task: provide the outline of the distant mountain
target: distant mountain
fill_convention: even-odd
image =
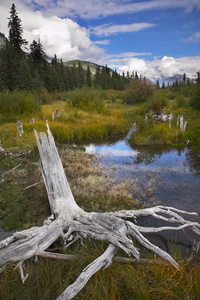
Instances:
[[[183,75],[177,74],[172,77],[165,78],[162,80],[166,83],[165,84],[169,83],[171,86],[174,82],[178,81],[179,82],[183,79]]]
[[[86,61],[74,60],[70,60],[72,61],[67,61],[62,63],[66,66],[73,67],[73,66],[78,67],[80,61],[82,67],[86,72],[87,70],[88,65],[90,69],[90,70],[93,76],[94,74],[95,76],[96,70],[99,66],[100,70],[102,70],[103,66],[90,62]],[[112,74],[113,70],[112,69],[108,68]]]

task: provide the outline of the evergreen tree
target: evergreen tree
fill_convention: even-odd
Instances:
[[[27,43],[27,41],[22,37],[23,31],[22,25],[21,24],[21,20],[18,16],[16,9],[15,4],[12,4],[11,11],[10,9],[10,14],[8,26],[9,30],[9,42],[14,46],[15,50],[15,51],[19,52],[22,50],[22,46],[26,45]]]
[[[200,110],[200,73],[198,70],[196,80],[195,79],[196,83],[194,86],[192,90],[191,102],[191,106],[196,109]]]
[[[165,89],[165,85],[164,80],[162,84],[162,89]]]
[[[28,60],[25,55],[23,55],[19,62],[19,67],[17,79],[17,88],[20,90],[31,90],[32,88],[32,79],[31,72]]]
[[[183,83],[185,86],[186,82],[186,74],[184,72],[183,77]]]
[[[120,90],[121,88],[121,84],[120,75],[118,74],[116,70],[112,73],[112,86],[108,87],[110,88],[111,87],[116,90]]]
[[[101,77],[100,67],[98,66],[96,70],[94,82],[96,88],[99,88],[100,86],[100,75]]]
[[[0,71],[2,80],[4,85],[6,89],[13,90],[16,88],[17,88],[17,78],[19,70],[19,65],[20,65],[19,61],[20,61],[18,56],[16,56],[16,53],[14,48],[12,44],[11,44],[7,41],[5,46],[1,49],[0,54],[0,58],[1,66]]]
[[[73,90],[74,88],[74,84],[72,72],[70,68],[69,67],[68,65],[66,68],[66,75],[68,82],[68,86],[69,90]]]
[[[156,88],[159,89],[160,87],[159,81],[157,79],[156,84]]]
[[[91,87],[92,85],[91,72],[88,64],[87,68],[86,77],[86,83],[88,87]]]
[[[62,59],[60,61],[60,73],[62,80],[62,91],[68,91],[69,89],[69,79],[67,69],[64,65]]]
[[[77,72],[77,86],[78,88],[82,88],[85,84],[85,74],[80,61],[79,62]]]
[[[30,46],[30,58],[33,63],[35,68],[37,68],[42,65],[45,61],[46,54],[45,53],[44,48],[40,40],[40,38],[37,43],[34,39]]]

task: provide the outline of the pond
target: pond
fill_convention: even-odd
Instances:
[[[148,187],[152,193],[140,193],[140,201],[145,204],[153,206],[157,203],[161,205],[170,206],[183,210],[191,212],[197,212],[198,216],[192,218],[187,216],[187,218],[200,223],[200,201],[199,197],[200,193],[200,151],[189,147],[150,146],[131,147],[128,142],[128,136],[136,129],[132,129],[126,137],[117,141],[107,141],[101,144],[93,143],[86,145],[86,152],[94,154],[98,157],[102,166],[108,169],[112,169],[112,175],[116,182],[120,182],[129,179],[137,182],[142,192]],[[184,236],[182,232],[175,236],[180,236],[179,243],[189,245],[191,239],[199,238],[186,230]],[[170,239],[172,235],[169,231],[159,235],[160,243],[163,242],[167,248],[166,239]],[[155,226],[156,222],[151,219],[146,220],[144,219],[139,221],[142,225],[149,226]]]

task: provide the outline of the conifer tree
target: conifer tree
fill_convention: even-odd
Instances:
[[[91,73],[89,66],[88,64],[87,68],[86,77],[86,83],[88,87],[91,87],[92,86]]]
[[[46,55],[44,49],[44,48],[40,40],[39,38],[37,43],[34,39],[30,46],[30,56],[31,60],[34,64],[34,67],[38,68],[40,66],[44,63]]]
[[[158,79],[156,82],[156,88],[159,89],[160,88],[160,84]]]
[[[100,75],[101,77],[100,67],[98,66],[96,70],[94,84],[95,82],[95,86],[96,88],[100,87]]]
[[[77,87],[80,88],[84,86],[85,84],[85,76],[84,71],[82,67],[81,62],[79,61],[77,73]]]
[[[22,50],[22,46],[26,45],[27,43],[27,41],[22,37],[23,31],[22,25],[21,24],[21,20],[18,16],[16,9],[15,4],[12,4],[11,11],[10,9],[10,14],[8,26],[9,30],[9,42],[14,46],[15,50],[15,51],[20,52],[18,51]]]

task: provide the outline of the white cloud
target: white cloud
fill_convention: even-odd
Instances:
[[[43,13],[49,16],[52,15],[56,15],[60,17],[65,17],[66,15],[69,17],[74,17],[78,16],[82,18],[88,19],[92,19],[114,15],[121,14],[127,14],[153,10],[170,9],[179,8],[186,12],[190,12],[196,7],[200,10],[200,4],[199,0],[164,0],[138,1],[123,0],[86,0],[83,5],[83,0],[72,0],[74,1],[62,0],[58,1],[52,0],[35,0],[34,2],[38,4],[43,11]],[[23,0],[23,2],[33,6],[33,1],[27,0]]]
[[[24,8],[17,14],[22,21],[23,27],[23,37],[30,43],[34,40],[40,39],[44,47],[47,56],[52,57],[56,54],[58,58],[62,58],[64,60],[62,61],[74,59],[88,60],[98,62],[103,59],[104,55],[104,50],[93,43],[90,39],[90,34],[88,30],[70,19],[66,18],[61,19],[61,18],[55,16],[47,17],[43,15],[41,11],[33,11],[23,6],[22,1],[20,6]],[[0,19],[5,18],[5,22],[2,22],[4,25],[0,25],[0,31],[7,35],[8,33],[7,26],[5,26],[8,22],[7,18],[9,15],[9,11],[12,3],[8,9],[9,4],[3,0],[3,3],[0,3]],[[45,1],[42,2],[45,4]]]
[[[200,42],[200,32],[197,32],[195,33],[191,36],[187,38],[183,38],[182,41],[186,43],[191,42],[196,43]]]
[[[28,7],[33,10],[38,10],[42,11],[43,15],[50,17],[55,15],[60,17],[64,17],[68,16],[70,18],[78,17],[86,19],[93,19],[105,17],[113,15],[126,14],[136,13],[146,11],[157,10],[172,9],[177,8],[181,9],[186,12],[191,12],[195,8],[200,9],[200,0],[159,0],[141,1],[119,0],[88,0],[83,3],[83,0],[74,0],[72,1],[66,0],[16,0],[14,2],[18,9],[22,12],[22,7],[25,11]],[[14,0],[1,0],[0,5],[7,8],[5,12],[8,16],[8,10],[11,6]]]
[[[109,45],[110,41],[111,40],[100,40],[98,41],[94,41],[94,44],[105,45]]]
[[[149,28],[155,26],[155,24],[149,23],[134,23],[130,24],[126,24],[114,25],[104,24],[99,26],[93,27],[90,28],[92,33],[98,36],[108,36],[114,34],[120,33],[135,32],[140,30]]]
[[[137,71],[139,75],[145,76],[153,81],[170,77],[172,77],[178,74],[183,75],[184,72],[189,78],[194,78],[199,67],[200,63],[200,56],[176,58],[164,56],[161,60],[156,58],[151,61],[150,60],[146,60],[139,58],[129,58],[129,57],[121,59],[121,65],[119,59],[114,67],[121,73],[129,71],[130,74],[134,71]]]

